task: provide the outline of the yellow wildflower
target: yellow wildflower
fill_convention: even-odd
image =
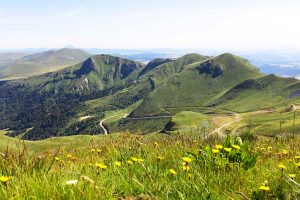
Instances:
[[[259,189],[265,191],[269,191],[271,189],[267,186],[260,186]]]
[[[225,151],[230,152],[232,151],[232,148],[224,148]]]
[[[188,176],[190,179],[192,176],[192,174],[189,173]]]
[[[96,149],[91,149],[91,153],[92,153],[96,152]]]
[[[6,176],[0,176],[0,182],[5,183],[7,183],[11,178],[12,177]]]
[[[170,169],[169,171],[172,175],[176,175],[177,173],[174,169]]]
[[[131,158],[134,162],[138,162],[139,159],[135,157],[131,157]]]
[[[223,149],[223,145],[222,145],[218,144],[220,145],[215,145],[215,149]]]
[[[100,163],[96,163],[95,166],[101,169],[107,169],[108,168],[107,165]]]
[[[100,153],[102,152],[102,149],[97,149],[97,152]]]
[[[296,166],[300,168],[300,163],[296,163]]]
[[[142,163],[143,161],[144,163],[144,159],[138,158],[138,162]]]
[[[187,164],[186,166],[182,166],[183,171],[189,171],[190,169],[190,168]]]
[[[279,168],[283,170],[286,170],[287,168],[285,165],[281,164],[277,166],[279,167]]]
[[[294,178],[296,177],[296,174],[288,174],[289,177],[293,179]]]
[[[130,165],[132,165],[134,163],[130,160],[129,160],[126,162]]]
[[[238,145],[232,145],[232,147],[238,150],[240,149],[240,146]]]
[[[187,163],[191,163],[192,162],[192,158],[188,157],[183,157],[183,161],[185,161]]]
[[[58,157],[53,158],[57,161],[61,160],[58,158],[60,157]]]
[[[159,145],[158,142],[154,142],[154,145],[157,146]]]
[[[212,152],[215,153],[219,153],[221,151],[218,149],[212,149]]]
[[[121,166],[121,162],[117,161],[113,163],[116,165],[114,166],[120,167]]]

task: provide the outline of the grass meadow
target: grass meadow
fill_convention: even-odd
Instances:
[[[7,148],[2,148],[0,158],[0,199],[300,199],[300,137],[267,137],[261,136],[253,138],[228,137],[222,139],[213,137],[203,138],[178,134],[166,135],[161,134],[135,135],[127,133],[106,136],[81,136],[56,138],[33,142],[24,142],[1,135],[2,142],[1,147],[7,146]]]

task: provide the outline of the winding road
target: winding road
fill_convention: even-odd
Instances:
[[[126,117],[126,119],[136,120],[149,119],[155,119],[166,118],[170,118],[173,116],[169,116],[165,115],[167,116],[152,116],[138,117]]]
[[[120,116],[120,115],[124,115],[124,118],[126,118],[128,114],[124,114],[126,115],[122,114],[118,114],[118,115],[115,115],[102,119],[99,124],[100,128],[104,131],[104,135],[108,135],[108,130],[104,127],[103,123],[104,121],[114,117]]]
[[[170,118],[173,116],[154,116],[150,117],[152,116],[138,117],[128,117],[127,118],[128,114],[120,114],[112,116],[102,119],[99,124],[100,128],[104,131],[104,135],[108,135],[108,131],[104,126],[103,124],[105,120],[109,120],[108,119],[122,115],[124,115],[123,118],[126,119],[124,118],[131,120],[135,120],[150,119],[155,119],[166,118]]]
[[[162,116],[155,116],[135,117],[128,117],[127,118],[128,114],[117,114],[119,115],[115,115],[102,119],[99,124],[100,128],[104,131],[104,135],[108,135],[108,130],[103,126],[104,121],[108,120],[108,119],[122,115],[124,115],[123,117],[125,120],[125,118],[130,120],[134,120],[151,119],[169,118],[173,117],[171,116],[166,116],[168,115]],[[228,126],[229,126],[234,123],[239,122],[241,119],[240,114],[237,114],[236,112],[234,119],[226,123],[225,123],[221,126],[212,131],[210,135],[213,134],[224,135],[221,131],[223,129]]]
[[[217,128],[213,131],[210,133],[213,134],[217,133],[219,135],[223,135],[221,131],[222,129],[226,127],[231,125],[232,124],[240,121],[241,119],[240,114],[235,114],[235,119],[223,124],[223,125]]]

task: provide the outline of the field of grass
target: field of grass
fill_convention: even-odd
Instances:
[[[276,110],[267,110],[263,111],[253,112],[243,114],[242,116],[243,120],[242,121],[239,125],[242,129],[246,127],[252,131],[256,134],[273,136],[277,135],[286,134],[295,134],[299,133],[300,129],[300,122],[299,111],[293,112],[294,111]],[[294,119],[294,115],[295,113],[295,117]]]
[[[172,135],[152,134],[144,136],[123,133],[106,136],[77,136],[48,139],[43,141],[31,142],[25,142],[25,150],[23,145],[17,146],[17,140],[10,138],[10,145],[16,145],[14,150],[1,150],[0,174],[1,178],[0,189],[0,198],[5,199],[248,199],[294,199],[299,198],[299,191],[300,171],[299,162],[300,148],[300,137],[277,140],[273,138],[260,137],[255,141],[241,141],[240,139],[228,138],[224,141],[216,139],[202,140],[202,138],[182,135]],[[8,139],[2,134],[0,142]]]

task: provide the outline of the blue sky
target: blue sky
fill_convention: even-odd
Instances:
[[[282,48],[300,48],[300,28],[299,24],[300,14],[300,2],[296,0],[213,0],[206,1],[202,0],[90,0],[50,0],[46,1],[28,0],[0,0],[0,48],[59,48],[68,45],[84,48],[144,48],[195,48],[225,50],[236,50]]]

